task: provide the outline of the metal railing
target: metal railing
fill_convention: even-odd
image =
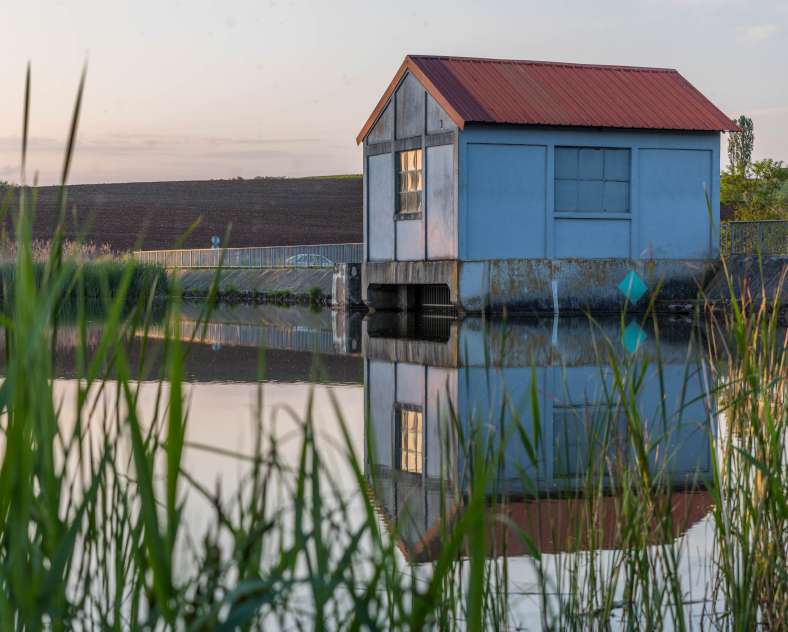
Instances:
[[[721,225],[721,239],[720,244],[721,252],[724,256],[735,255],[754,255],[759,253],[764,256],[788,256],[788,220],[765,220],[761,221],[734,221],[726,222]]]
[[[163,250],[134,251],[134,256],[139,262],[161,265],[166,268],[216,268],[220,265],[224,268],[278,268],[301,267],[313,268],[332,267],[336,263],[360,263],[363,258],[363,243],[358,243],[232,248]]]
[[[176,331],[182,340],[195,340],[202,343],[233,347],[248,347],[328,354],[337,354],[341,352],[334,340],[333,330],[303,328],[299,327],[282,327],[263,325],[252,323],[199,323],[184,318],[176,326]],[[162,326],[152,326],[147,335],[152,338],[164,338],[166,329]]]

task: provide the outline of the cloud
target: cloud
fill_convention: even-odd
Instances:
[[[744,26],[739,28],[737,33],[740,40],[752,43],[761,43],[770,39],[779,33],[783,28],[777,24],[772,23],[768,24],[764,24]]]
[[[58,151],[62,153],[65,148],[65,141],[44,137],[30,137],[28,140],[28,150],[33,151]],[[2,136],[0,139],[0,151],[21,152],[21,136]]]
[[[213,151],[205,152],[203,156],[209,158],[218,158],[234,160],[271,160],[293,158],[297,155],[287,151],[267,150],[246,150],[242,149],[234,150],[230,150],[223,151]]]
[[[766,116],[775,115],[788,114],[788,105],[778,105],[778,106],[758,108],[753,109],[749,110],[749,114],[753,116]]]
[[[741,5],[746,6],[746,0],[646,0],[647,5],[662,7],[668,5],[673,7],[694,9],[719,8],[730,6]]]
[[[11,165],[0,166],[0,178],[5,179],[10,176],[18,176],[19,172],[19,167]]]

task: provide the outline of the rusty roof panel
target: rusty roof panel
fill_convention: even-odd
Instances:
[[[678,130],[719,131],[735,129],[730,119],[718,109],[675,70],[667,69],[571,64],[562,63],[421,56],[413,56],[409,58],[423,72],[466,122]]]
[[[390,95],[406,71],[412,71],[461,128],[467,123],[479,123],[700,131],[736,131],[736,125],[674,69],[594,65],[531,61],[503,60],[434,56],[408,56],[386,92]],[[382,100],[357,138],[361,141],[379,114]]]

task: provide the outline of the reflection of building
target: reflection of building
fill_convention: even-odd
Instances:
[[[358,342],[361,314],[352,312],[313,311],[304,307],[283,307],[269,304],[265,305],[217,306],[211,312],[211,319],[205,323],[205,305],[187,302],[183,305],[181,318],[174,328],[182,340],[196,340],[208,344],[217,343],[223,346],[265,348],[323,354],[354,354],[359,352]],[[146,332],[149,338],[163,338],[166,330],[163,324],[150,327]]]
[[[364,148],[364,238],[363,299],[376,309],[420,308],[430,304],[450,304],[472,313],[488,309],[551,309],[554,295],[563,309],[592,309],[624,302],[616,286],[628,271],[636,268],[642,275],[664,280],[663,298],[695,297],[697,284],[717,255],[719,238],[719,133],[737,127],[676,71],[667,69],[431,56],[407,56],[356,139]],[[712,206],[707,213],[706,194]]]
[[[367,472],[373,482],[377,504],[410,560],[432,559],[440,548],[441,519],[450,520],[460,504],[464,487],[466,438],[477,424],[488,437],[504,437],[502,465],[494,487],[509,499],[503,511],[547,553],[569,547],[586,502],[577,496],[590,467],[614,468],[634,463],[627,422],[616,406],[612,371],[596,361],[593,347],[604,335],[615,339],[617,324],[592,328],[585,319],[562,321],[555,330],[552,323],[501,323],[467,320],[450,322],[449,341],[402,339],[378,319],[369,318],[364,338],[366,402],[369,414]],[[661,342],[663,391],[655,368],[645,379],[636,401],[644,426],[651,472],[665,476],[673,489],[672,508],[675,536],[704,515],[710,503],[706,493],[693,491],[697,483],[710,479],[711,463],[708,422],[702,395],[702,383],[696,369],[687,363],[687,340],[680,337]],[[619,498],[611,484],[597,511],[599,547],[613,547],[617,538],[613,530]],[[518,538],[509,538],[509,553],[525,553]],[[539,455],[535,463],[528,453],[529,441]],[[641,353],[651,353],[654,347],[645,342]],[[531,402],[532,380],[539,401]],[[456,411],[457,425],[451,421],[450,411]],[[536,415],[542,432],[537,440]]]

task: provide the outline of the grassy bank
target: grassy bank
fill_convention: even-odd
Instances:
[[[146,297],[163,298],[167,296],[170,290],[167,274],[162,267],[130,261],[115,260],[80,261],[65,260],[58,269],[58,279],[61,285],[59,289],[58,303],[73,303],[78,298],[90,301],[97,301],[122,294],[125,302],[130,303]],[[13,302],[17,285],[18,262],[13,262],[0,263],[0,301],[7,303]],[[44,261],[31,261],[29,272],[36,287],[43,288],[44,278],[48,272],[48,264]]]

